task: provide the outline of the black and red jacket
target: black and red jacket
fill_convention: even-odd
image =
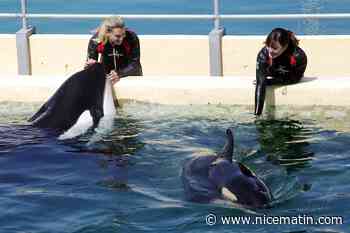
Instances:
[[[139,39],[135,32],[134,32],[126,28],[126,35],[124,39],[122,44],[114,46],[114,50],[117,55],[113,55],[113,47],[108,41],[105,45],[98,40],[97,33],[89,40],[88,51],[88,59],[98,60],[99,53],[103,54],[102,55],[102,62],[104,66],[106,75],[115,69],[120,77],[133,76],[142,76],[142,69],[140,61],[140,48]]]
[[[273,59],[269,58],[269,54],[266,46],[259,51],[257,58],[256,75],[257,81],[260,75],[261,76],[265,77],[269,76],[274,77],[272,83],[285,84],[290,84],[299,82],[304,75],[306,69],[307,63],[307,57],[304,51],[299,47],[290,47],[279,56]]]

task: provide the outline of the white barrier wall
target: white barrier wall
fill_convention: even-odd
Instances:
[[[254,77],[219,77],[215,78],[206,76],[200,77],[183,76],[179,77],[153,76],[146,76],[144,77],[128,77],[123,79],[114,85],[116,96],[119,101],[128,100],[173,105],[182,105],[201,104],[250,105],[254,104],[254,87],[253,83]],[[267,105],[284,105],[307,106],[317,105],[326,106],[350,106],[350,77],[321,77],[319,78],[304,78],[302,82],[294,85],[284,86],[278,86],[268,89],[266,101]],[[14,76],[0,79],[0,101],[42,102],[51,96],[54,92],[66,78],[62,76]]]
[[[15,35],[11,34],[2,34],[0,37],[0,78],[2,75],[17,74],[17,60],[16,43],[16,39]]]
[[[172,35],[168,36],[160,35],[149,36],[140,36],[141,50],[141,60],[144,72],[144,75],[161,76],[165,75],[186,76],[205,76],[209,75],[209,44],[207,36]],[[32,58],[32,67],[33,75],[67,75],[73,73],[82,68],[86,57],[87,46],[90,35],[32,35],[30,38],[30,43]],[[301,47],[307,52],[309,65],[306,72],[306,76],[315,77],[321,76],[342,77],[350,76],[350,69],[346,52],[350,50],[350,36],[300,36],[301,42]],[[223,40],[223,64],[225,76],[255,76],[256,55],[263,45],[264,36],[225,36]],[[0,35],[0,49],[1,75],[17,73],[16,47],[14,35]]]
[[[308,59],[308,66],[306,72],[306,76],[314,77],[323,76],[337,77],[344,76],[350,76],[350,68],[346,52],[350,50],[350,36],[299,36],[300,41],[300,45],[306,52]],[[225,36],[223,40],[223,57],[224,75],[235,76],[255,75],[256,57],[258,52],[262,48],[265,37],[259,36]]]
[[[141,59],[144,75],[207,75],[209,72],[209,55],[208,40],[207,36],[140,36],[141,55]],[[39,74],[50,74],[50,73],[67,75],[76,71],[82,68],[86,58],[87,46],[90,36],[84,35],[75,36],[67,35],[33,35],[30,39],[32,54],[32,70],[34,75]]]

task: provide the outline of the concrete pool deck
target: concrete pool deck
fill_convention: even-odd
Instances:
[[[117,98],[120,102],[127,101],[137,101],[162,104],[173,105],[216,104],[231,105],[254,105],[254,87],[253,83],[254,77],[199,77],[153,76],[145,76],[143,77],[128,77],[123,79],[118,83],[114,87]],[[279,86],[268,88],[267,95],[266,104],[276,106],[282,105],[301,106],[350,106],[350,77],[305,77],[302,82],[294,85],[284,86]],[[42,102],[49,98],[59,86],[68,76],[21,76],[15,75],[13,76],[0,77],[0,101],[33,102]]]

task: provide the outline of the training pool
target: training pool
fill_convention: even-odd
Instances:
[[[350,110],[336,107],[329,108],[313,107],[301,109],[281,107],[276,114],[256,121],[252,114],[251,107],[210,105],[200,106],[167,106],[129,102],[119,109],[111,127],[89,132],[78,138],[60,140],[41,130],[20,126],[41,104],[0,102],[0,232],[13,233],[58,232],[224,232],[347,232],[350,219],[350,145]],[[185,201],[180,175],[183,162],[197,154],[207,154],[220,150],[225,142],[225,131],[227,127],[234,127],[236,144],[234,157],[249,166],[259,176],[263,178],[271,189],[275,200],[271,209],[247,210],[222,204],[198,204]],[[208,226],[204,218],[211,213],[221,216],[295,216],[299,215],[318,216],[342,216],[344,224],[339,225],[224,225],[219,222],[214,226]]]
[[[213,14],[213,0],[169,0],[164,1],[156,0],[135,0],[131,1],[127,0],[77,0],[73,1],[51,0],[49,5],[47,0],[28,0],[28,12],[42,14],[50,13],[61,14],[182,14]],[[298,14],[321,13],[350,13],[350,8],[349,0],[300,0],[292,1],[270,0],[261,1],[259,0],[220,0],[220,13],[225,14]],[[336,34],[345,35],[350,34],[350,29],[348,26],[349,20],[345,19],[333,20],[334,19],[276,20],[222,20],[222,24],[225,28],[228,35],[266,35],[273,27],[283,27],[291,29],[298,35],[302,34],[311,35]],[[127,19],[127,25],[139,34],[144,34],[157,35],[162,34],[166,35],[171,34],[197,34],[206,35],[211,31],[213,24],[211,20],[138,20]],[[86,34],[99,25],[101,20],[77,19],[73,20],[67,19],[35,19],[29,18],[28,23],[35,26],[37,33],[64,34]],[[0,33],[15,33],[20,27],[20,20],[8,19],[2,18],[0,26]],[[8,0],[0,0],[0,13],[20,12],[20,1]]]

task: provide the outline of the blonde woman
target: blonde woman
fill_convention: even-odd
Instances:
[[[86,67],[98,62],[103,64],[107,75],[111,80],[113,84],[119,81],[120,78],[128,76],[142,76],[142,69],[140,61],[140,50],[139,39],[135,32],[132,31],[125,27],[125,23],[121,17],[111,17],[104,20],[96,32],[89,41],[87,58]]]

